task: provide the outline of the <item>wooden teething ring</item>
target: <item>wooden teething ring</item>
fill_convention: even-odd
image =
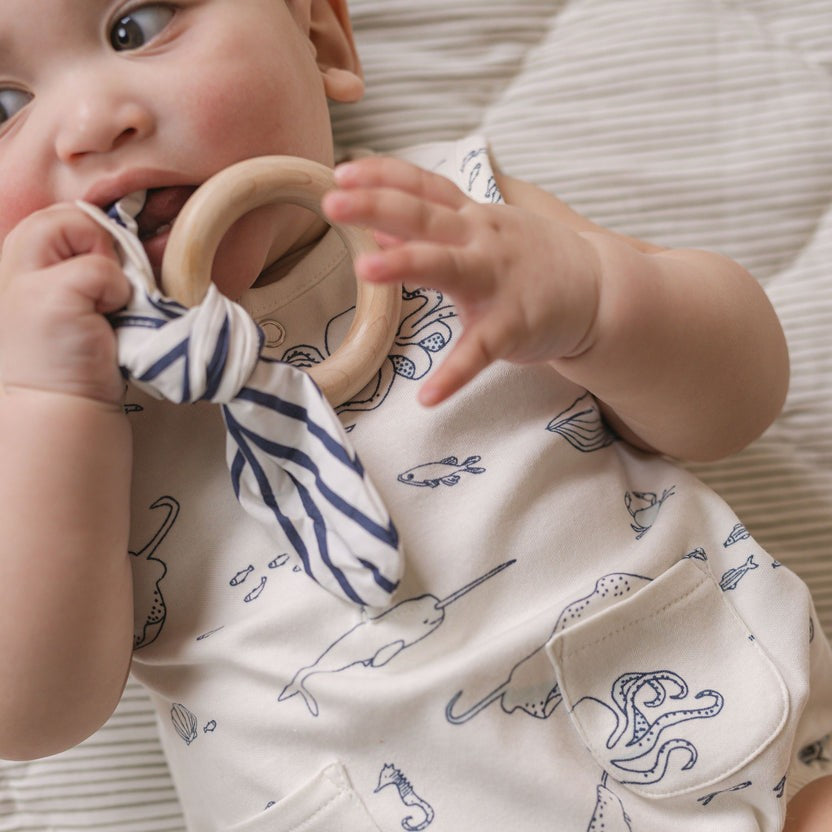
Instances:
[[[196,190],[181,211],[172,230],[163,259],[161,283],[165,294],[189,307],[199,304],[208,289],[213,261],[221,239],[235,221],[253,209],[277,202],[290,202],[312,210],[323,217],[320,204],[323,194],[333,186],[332,171],[322,164],[291,156],[265,156],[241,161],[217,173]],[[345,402],[368,383],[387,357],[398,323],[401,304],[401,288],[396,285],[371,285],[357,280],[356,308],[353,322],[341,345],[323,362],[307,370],[333,407]],[[335,224],[335,228],[353,259],[360,253],[378,249],[368,231],[355,227]]]

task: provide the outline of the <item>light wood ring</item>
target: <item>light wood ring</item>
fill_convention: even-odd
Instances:
[[[323,194],[333,186],[332,171],[322,164],[291,156],[265,156],[241,161],[215,174],[193,193],[176,219],[163,258],[161,283],[164,294],[189,307],[197,305],[208,290],[214,258],[221,239],[235,221],[253,209],[276,202],[290,202],[312,210],[323,217],[320,204]],[[357,284],[356,307],[353,321],[342,343],[327,359],[307,370],[332,405],[336,406],[348,400],[369,382],[387,357],[397,328],[401,306],[401,288],[397,285],[371,285],[359,280]],[[377,246],[368,231],[356,227],[334,224],[353,261],[359,253],[376,250]]]

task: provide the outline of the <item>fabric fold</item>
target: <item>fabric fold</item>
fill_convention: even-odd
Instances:
[[[125,376],[150,395],[180,404],[205,400],[220,404],[226,427],[226,458],[234,491],[244,510],[268,527],[297,554],[307,575],[338,597],[363,607],[387,607],[403,573],[403,556],[396,528],[332,408],[306,372],[262,355],[263,333],[246,312],[211,285],[202,303],[189,309],[163,296],[155,284],[151,267],[136,236],[130,212],[139,210],[143,201],[132,195],[107,213],[85,203],[78,204],[113,235],[121,252],[124,271],[134,290],[128,306],[109,317],[117,336],[119,364]]]

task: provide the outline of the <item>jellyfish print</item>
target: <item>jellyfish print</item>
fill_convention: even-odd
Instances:
[[[177,733],[188,746],[198,735],[197,728],[197,718],[188,708],[183,705],[178,703],[174,703],[170,712],[171,720],[174,728]]]

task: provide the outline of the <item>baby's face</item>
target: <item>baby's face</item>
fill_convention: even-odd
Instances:
[[[309,0],[182,0],[172,3],[113,0],[0,0],[0,183],[0,241],[27,214],[57,202],[83,198],[102,207],[140,188],[149,191],[148,203],[139,221],[145,248],[157,273],[168,234],[166,229],[191,191],[215,172],[241,159],[268,154],[298,155],[331,165],[332,141],[324,85],[309,35]],[[284,206],[259,209],[240,220],[226,236],[215,260],[214,277],[225,293],[234,298],[250,285],[264,266],[315,237],[320,223],[299,209]]]

